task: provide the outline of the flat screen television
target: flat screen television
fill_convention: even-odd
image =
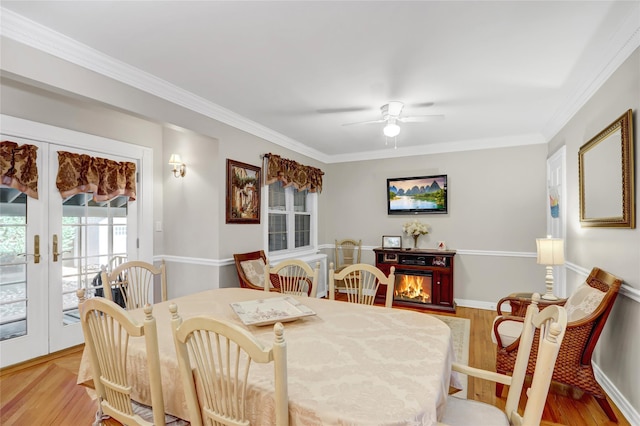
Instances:
[[[448,213],[447,175],[435,175],[431,176],[410,177],[402,178],[387,178],[387,195],[388,215],[396,215]]]

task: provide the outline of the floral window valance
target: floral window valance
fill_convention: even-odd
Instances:
[[[20,145],[14,142],[8,141],[2,141],[0,144],[0,176],[2,184],[12,187],[22,192],[35,199],[38,199],[38,173],[36,159],[37,161],[37,146],[28,144]]]
[[[62,197],[66,198],[74,194],[92,192],[94,201],[106,201],[120,195],[128,195],[130,201],[136,200],[136,164],[131,162],[119,162],[107,159],[80,154],[58,151],[59,167],[56,182],[57,187]]]
[[[265,161],[267,162],[266,173],[266,184],[268,185],[277,181],[281,181],[285,187],[292,186],[298,190],[309,190],[309,192],[322,192],[322,177],[324,174],[320,169],[309,166],[302,165],[292,160],[286,159],[274,154],[265,154]]]

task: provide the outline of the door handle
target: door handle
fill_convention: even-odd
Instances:
[[[54,234],[53,237],[52,247],[53,255],[53,261],[56,262],[58,261],[58,256],[62,253],[58,253],[58,238],[57,234]]]
[[[58,261],[58,257],[65,253],[69,253],[72,251],[66,251],[58,252],[58,235],[54,233],[53,238],[52,246],[53,250],[53,261],[56,262]]]
[[[33,254],[23,253],[18,254],[18,256],[30,256],[30,255],[34,256],[34,263],[36,264],[40,263],[40,256],[41,258],[40,251],[40,239],[39,235],[34,235],[34,252]]]

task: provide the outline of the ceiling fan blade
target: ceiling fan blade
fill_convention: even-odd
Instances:
[[[354,107],[332,108],[317,109],[316,112],[322,114],[344,113],[347,112],[356,112],[372,110],[373,109],[369,107],[359,106],[354,106]]]
[[[379,119],[379,120],[366,121],[349,123],[342,124],[342,126],[360,125],[363,124],[370,124],[383,123],[387,121],[383,119]]]
[[[437,121],[443,119],[444,119],[444,115],[423,115],[419,116],[415,116],[399,117],[398,120],[399,121],[403,123],[427,122],[432,121]]]
[[[434,102],[422,102],[424,103],[418,103],[406,105],[409,107],[414,108],[430,107],[434,105]]]

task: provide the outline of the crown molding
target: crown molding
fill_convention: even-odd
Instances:
[[[0,34],[16,41],[135,88],[288,149],[327,164],[334,163],[382,159],[496,148],[546,143],[561,130],[573,116],[640,44],[639,8],[629,15],[608,46],[620,46],[604,51],[601,69],[594,80],[586,81],[571,99],[557,111],[546,127],[544,134],[518,135],[507,137],[436,143],[421,147],[409,147],[387,150],[339,155],[328,155],[312,148],[157,77],[115,59],[5,8],[0,8],[1,23]]]
[[[0,8],[2,23],[0,27],[0,35],[52,55],[165,100],[279,145],[283,147],[326,163],[330,162],[328,156],[299,142],[181,88],[155,76],[102,53],[71,38],[61,34],[5,8]]]
[[[336,155],[329,157],[331,163],[337,163],[357,161],[396,158],[421,155],[426,155],[487,149],[511,147],[536,144],[546,144],[547,141],[542,134],[525,134],[502,137],[478,139],[438,143],[415,147],[402,147],[391,150],[387,149],[367,152]]]
[[[597,75],[589,74],[589,78],[583,81],[572,97],[559,109],[548,123],[544,131],[545,138],[550,141],[588,101],[623,63],[640,45],[640,7],[636,7],[632,13],[628,15],[625,21],[616,33],[612,35],[610,40],[597,58],[592,58],[593,61],[597,60],[599,62],[590,64],[591,68],[598,71]]]

